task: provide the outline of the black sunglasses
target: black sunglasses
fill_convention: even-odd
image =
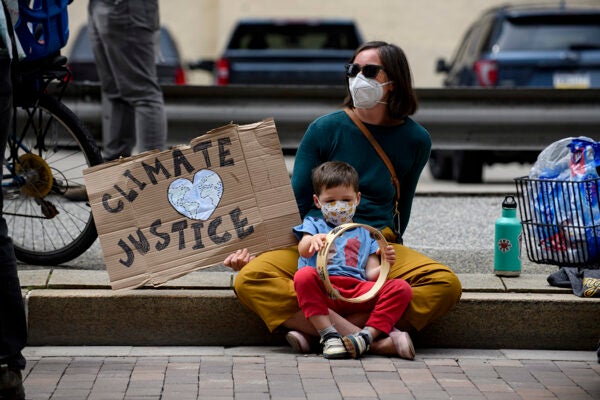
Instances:
[[[367,64],[363,66],[355,63],[352,64],[346,64],[345,67],[346,75],[349,77],[355,77],[358,73],[362,71],[362,74],[367,78],[374,78],[378,75],[379,71],[384,70],[384,66],[372,64]]]

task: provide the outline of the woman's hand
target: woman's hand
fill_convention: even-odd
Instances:
[[[238,271],[242,269],[248,263],[256,257],[250,255],[247,248],[245,248],[236,251],[233,253],[227,256],[223,262],[224,265],[234,270],[234,271]]]

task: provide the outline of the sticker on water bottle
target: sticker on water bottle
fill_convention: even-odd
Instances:
[[[507,239],[500,239],[498,242],[498,250],[503,253],[509,253],[512,247],[511,241]]]

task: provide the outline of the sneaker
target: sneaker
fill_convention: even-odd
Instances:
[[[292,330],[288,332],[285,336],[286,339],[295,353],[301,353],[303,354],[310,353],[310,345],[309,341],[305,335],[301,332]]]
[[[88,197],[85,185],[80,185],[78,186],[69,187],[65,192],[63,196],[69,200],[76,202],[81,202],[88,201]]]
[[[331,333],[326,335],[321,341],[323,357],[329,359],[337,359],[348,358],[348,352],[347,352],[341,337],[338,333]]]
[[[23,385],[22,380],[22,375],[20,370],[16,369],[12,369],[5,365],[1,365],[0,368],[0,399],[15,400],[25,400],[25,394]]]
[[[343,338],[343,343],[346,349],[352,358],[357,359],[361,357],[365,353],[369,350],[370,342],[366,334],[359,332],[354,334],[348,335]]]
[[[409,360],[414,360],[415,352],[413,344],[409,334],[406,332],[394,328],[389,335],[393,342],[396,349],[398,355],[402,358]]]

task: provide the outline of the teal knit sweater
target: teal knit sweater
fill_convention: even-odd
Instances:
[[[359,187],[361,199],[354,218],[355,222],[367,224],[380,229],[393,226],[393,207],[395,190],[388,169],[368,140],[343,110],[320,117],[311,123],[301,141],[295,159],[292,180],[292,184],[302,219],[307,215],[320,216],[320,211],[314,205],[312,197],[314,191],[311,182],[311,173],[313,168],[326,161],[343,161],[352,165],[360,176]],[[419,177],[429,158],[431,147],[431,139],[429,133],[411,118],[407,118],[404,124],[390,127],[365,124],[387,154],[395,168],[400,184],[399,210],[401,215],[401,235],[405,230],[409,221],[414,195]]]

